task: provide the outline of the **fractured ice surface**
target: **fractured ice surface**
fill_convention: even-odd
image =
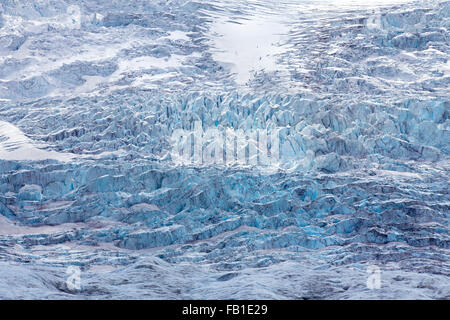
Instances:
[[[309,1],[193,1],[149,2],[116,0],[52,1],[5,1],[0,4],[0,232],[0,298],[324,298],[449,298],[449,177],[450,134],[449,129],[449,29],[450,5],[448,1]],[[267,132],[279,136],[279,162],[266,166],[254,166],[250,163],[179,163],[174,157],[172,138],[175,132]],[[82,289],[72,292],[65,283],[67,266],[81,266]],[[383,286],[377,291],[366,288],[368,265],[380,266]],[[204,147],[214,144],[214,136],[207,137]]]
[[[37,160],[54,159],[62,161],[69,161],[72,157],[68,154],[64,154],[52,151],[46,151],[38,148],[33,145],[33,141],[24,135],[19,129],[7,122],[0,121],[0,159],[5,160]]]

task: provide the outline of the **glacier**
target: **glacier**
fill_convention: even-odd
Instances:
[[[23,1],[3,0],[0,5],[0,299],[450,299],[450,187],[450,36],[450,1],[400,0],[353,1],[291,0],[272,1],[252,0],[213,1],[209,0],[136,1],[114,0],[51,0]],[[243,132],[262,130],[277,134],[280,156],[276,165],[254,166],[248,160],[241,163],[178,163],[174,157],[172,137],[177,130],[194,131],[197,124],[204,133],[209,130]],[[67,271],[71,265],[81,269],[81,288],[74,290],[67,286]],[[369,269],[375,265],[381,270],[381,288],[372,290],[366,285]]]

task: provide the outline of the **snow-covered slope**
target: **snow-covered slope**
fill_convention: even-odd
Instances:
[[[189,1],[61,0],[17,1],[7,0],[0,3],[0,272],[0,298],[323,298],[450,298],[449,223],[450,70],[449,53],[450,1],[261,1]],[[220,140],[230,132],[244,136],[243,161],[195,161],[195,140],[184,140],[189,161],[177,162],[176,133],[202,132],[201,159],[213,155],[204,151],[227,142]],[[262,163],[261,147],[252,163],[250,138],[256,131],[260,148],[261,131],[277,138],[265,146],[274,162]],[[381,267],[382,287],[376,291],[366,287],[367,266]],[[66,286],[68,265],[81,267],[82,288],[74,291]],[[225,150],[223,160],[232,154]]]

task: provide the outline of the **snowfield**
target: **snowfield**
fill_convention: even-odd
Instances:
[[[450,59],[450,1],[360,0],[203,1],[49,0],[27,1],[1,0],[0,9],[0,299],[450,299]],[[173,140],[175,132],[184,132],[184,151],[178,150]],[[370,288],[371,270],[379,270],[380,288]],[[227,131],[242,135],[222,151]],[[261,147],[262,135],[251,135],[262,130],[276,138]],[[199,150],[194,139],[196,129],[205,135]],[[79,270],[79,286],[71,286],[73,278],[72,269]],[[275,162],[260,166],[265,151]],[[188,156],[188,162],[177,162],[178,155]],[[252,159],[252,141],[257,147]]]

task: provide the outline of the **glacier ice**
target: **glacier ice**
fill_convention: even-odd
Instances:
[[[449,186],[450,155],[449,42],[450,1],[379,0],[369,4],[329,1],[192,1],[148,2],[116,0],[44,0],[28,2],[3,1],[0,5],[0,241],[0,298],[85,298],[266,299],[449,298]],[[210,151],[226,142],[217,143],[217,134],[238,133],[244,137],[236,147],[244,155],[252,153],[244,148],[245,135],[264,131],[280,138],[267,149],[279,151],[279,161],[258,167],[247,161],[229,163],[177,162],[173,148],[174,133],[204,133],[203,148]],[[74,264],[82,269],[82,290],[73,293],[65,286],[66,268]],[[366,288],[367,266],[375,264],[382,269],[383,286],[379,291]],[[185,139],[186,153],[197,152],[193,141]]]

